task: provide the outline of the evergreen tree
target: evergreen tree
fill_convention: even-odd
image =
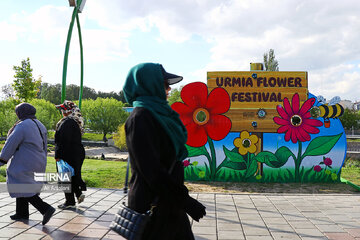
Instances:
[[[265,71],[279,71],[278,62],[275,58],[275,54],[273,49],[271,49],[270,48],[269,53],[265,53],[263,56],[264,60],[264,63]]]

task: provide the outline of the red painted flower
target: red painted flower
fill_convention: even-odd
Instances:
[[[292,107],[290,104],[288,98],[284,98],[284,107],[280,105],[277,106],[277,111],[280,117],[274,117],[273,119],[276,124],[283,125],[277,129],[277,133],[285,133],[285,141],[289,141],[291,139],[292,142],[295,143],[299,140],[301,142],[309,141],[311,138],[309,134],[316,134],[320,132],[318,128],[324,124],[320,120],[314,119],[310,119],[311,116],[309,111],[315,102],[315,98],[311,98],[305,101],[301,108],[300,107],[299,94],[295,93],[292,99]]]
[[[190,161],[188,160],[184,160],[183,162],[183,166],[186,167],[190,165]]]
[[[319,172],[322,170],[321,166],[317,165],[315,166],[314,167],[314,171]]]
[[[196,82],[184,86],[181,92],[181,97],[184,103],[176,102],[171,106],[173,110],[179,113],[180,117],[188,132],[188,139],[186,144],[193,147],[201,147],[207,143],[207,136],[214,140],[221,140],[228,134],[231,128],[231,123],[230,119],[222,114],[227,112],[230,107],[230,99],[228,93],[222,88],[214,88],[208,96],[208,92],[207,85],[201,82]]]
[[[326,166],[328,166],[332,165],[332,161],[331,158],[324,158],[324,160],[323,161]]]

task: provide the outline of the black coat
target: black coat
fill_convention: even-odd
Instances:
[[[150,224],[145,231],[145,235],[144,239],[162,239],[166,240],[179,239],[185,240],[194,238],[188,218],[184,210],[184,205],[186,200],[189,196],[188,191],[184,184],[184,168],[181,162],[175,160],[175,151],[171,141],[163,128],[157,120],[152,116],[151,112],[144,108],[138,107],[133,110],[125,125],[126,140],[130,158],[132,175],[129,185],[128,203],[129,207],[139,212],[144,213],[150,209],[151,204],[157,196],[159,200]],[[167,172],[175,161],[175,165],[171,175]]]
[[[58,128],[55,134],[55,159],[62,159],[74,168],[75,174],[71,181],[75,181],[74,184],[78,185],[81,190],[86,190],[86,186],[81,177],[81,169],[85,156],[85,151],[81,141],[81,131],[78,124],[75,120],[70,118],[66,118],[61,124]]]

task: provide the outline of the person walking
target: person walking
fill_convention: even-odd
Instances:
[[[65,192],[65,202],[57,207],[62,209],[75,208],[75,195],[79,204],[85,200],[85,195],[81,192],[86,190],[86,185],[82,179],[81,174],[81,170],[85,156],[85,151],[81,139],[84,132],[84,122],[79,108],[71,101],[65,100],[63,104],[56,105],[56,108],[61,110],[63,117],[56,125],[55,140],[55,160],[58,161],[61,159],[68,163],[74,170],[75,175],[71,177],[71,192]]]
[[[130,159],[132,176],[129,183],[128,206],[132,209],[141,213],[148,211],[152,204],[156,205],[150,222],[146,227],[142,239],[163,239],[170,240],[174,239],[189,240],[194,239],[187,213],[197,222],[206,214],[205,207],[195,199],[189,196],[188,190],[184,184],[184,168],[182,162],[187,156],[185,145],[187,138],[187,132],[177,113],[170,108],[167,101],[167,97],[171,89],[170,85],[181,81],[183,77],[166,72],[161,64],[151,63],[141,63],[130,69],[123,88],[124,96],[129,104],[135,107],[125,124],[126,140]]]
[[[15,107],[16,114],[19,119],[8,132],[7,139],[3,148],[0,154],[0,166],[7,163],[7,185],[9,193],[12,198],[16,198],[16,210],[15,214],[9,217],[13,220],[23,220],[29,219],[29,202],[43,215],[42,225],[45,225],[50,219],[54,213],[55,209],[39,197],[42,186],[42,182],[36,181],[35,177],[36,173],[45,173],[47,161],[47,131],[45,127],[40,121],[35,118],[36,111],[35,107],[28,103],[21,103]]]

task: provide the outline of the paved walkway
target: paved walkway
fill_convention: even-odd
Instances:
[[[284,239],[288,240],[295,239],[311,240],[328,239],[348,240],[360,239],[360,194],[348,195],[336,195],[262,194],[196,194],[191,195],[201,201],[207,208],[207,215],[199,222],[192,222],[193,232],[198,240],[208,239],[212,240],[219,239],[236,239],[257,240]],[[75,210],[57,210],[52,218],[45,226],[41,225],[42,215],[31,206],[30,220],[22,222],[11,220],[9,216],[15,213],[15,201],[5,192],[0,192],[0,239],[59,239],[63,240],[70,239],[123,239],[115,233],[109,230],[108,226],[113,219],[118,206],[125,199],[121,190],[98,189],[90,188],[86,193],[85,201]],[[41,194],[42,198],[47,202],[55,206],[65,201],[63,193],[47,192]]]

